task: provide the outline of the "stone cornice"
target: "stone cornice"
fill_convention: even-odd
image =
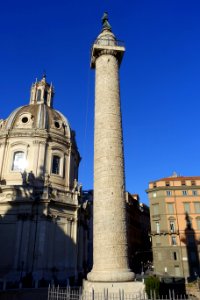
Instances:
[[[44,192],[44,187],[36,188],[38,187],[25,187],[21,185],[22,186],[13,186],[1,185],[0,188],[0,202],[3,203],[7,202],[20,203],[29,203],[29,204],[34,202],[43,203],[50,203],[57,206],[68,207],[69,207],[74,210],[77,210],[79,206],[78,201],[76,201],[73,197],[74,193],[67,191],[59,191],[56,189],[52,189],[52,192],[49,194],[47,199],[43,199],[42,197]],[[53,192],[57,192],[55,196]]]
[[[191,190],[200,189],[200,186],[198,185],[190,186],[184,185],[186,186],[175,186],[177,187],[171,186],[169,186],[165,187],[167,186],[153,188],[151,189],[147,189],[145,190],[147,194],[148,193],[160,191],[175,190]]]
[[[69,148],[71,147],[71,142],[64,137],[61,137],[49,135],[48,140],[49,144],[51,143],[55,143],[53,142],[61,144],[66,147],[66,145],[68,149]]]
[[[67,199],[64,203],[64,201],[60,201],[57,199],[53,200],[55,199],[51,199],[50,202],[50,206],[51,204],[53,209],[54,206],[59,206],[63,208],[67,208],[65,209],[69,208],[74,211],[78,210],[79,206],[78,204],[71,202],[67,202]]]
[[[46,145],[45,144],[48,142],[45,140],[46,141],[42,140],[35,140],[34,139],[33,144],[37,144],[35,145],[40,144]]]
[[[110,43],[110,46],[108,41],[105,42],[107,43],[94,43],[92,49],[91,64],[91,68],[95,68],[95,62],[98,57],[102,55],[111,55],[115,56],[119,63],[120,65],[123,55],[123,54],[125,50],[124,46],[112,45]],[[116,42],[117,41],[113,42],[116,43]]]
[[[17,131],[10,131],[7,136],[5,135],[0,135],[0,146],[6,143],[5,138],[6,140],[6,136],[8,140],[11,138],[23,138],[21,137],[28,138],[34,138],[45,139],[44,141],[40,140],[38,140],[38,143],[40,143],[53,142],[61,144],[65,147],[70,148],[72,145],[72,143],[64,136],[55,135],[50,133],[48,133],[44,130],[39,132],[34,130],[32,130],[28,129],[30,130],[21,131],[15,130]],[[78,151],[75,146],[72,148]],[[2,142],[1,143],[1,138],[4,141]],[[33,143],[37,143],[35,140]]]

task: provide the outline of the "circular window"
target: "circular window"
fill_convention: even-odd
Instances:
[[[60,123],[58,121],[54,121],[56,122],[54,123],[56,128],[60,128]]]
[[[27,123],[28,122],[28,118],[27,117],[23,117],[22,120],[23,123]]]

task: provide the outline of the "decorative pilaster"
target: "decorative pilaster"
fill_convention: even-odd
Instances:
[[[0,181],[2,178],[2,173],[4,160],[6,145],[6,141],[2,141],[0,144]]]
[[[44,174],[46,167],[46,161],[45,157],[46,149],[46,141],[43,141],[35,140],[33,144],[34,144],[35,148],[34,150],[35,156],[35,162],[33,164],[33,168],[34,172],[36,175],[36,177],[40,177],[44,176]]]

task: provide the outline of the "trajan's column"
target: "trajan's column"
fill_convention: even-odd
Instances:
[[[116,291],[120,288],[129,291],[133,290],[133,283],[134,275],[129,268],[128,264],[126,220],[124,164],[123,143],[120,101],[119,74],[119,68],[125,49],[116,39],[108,22],[108,16],[105,12],[102,18],[102,31],[97,38],[92,47],[91,62],[91,68],[96,69],[95,90],[95,126],[94,149],[94,217],[93,258],[94,262],[92,271],[88,275],[87,280],[84,284],[85,290],[93,289],[98,292],[106,288],[112,291]]]

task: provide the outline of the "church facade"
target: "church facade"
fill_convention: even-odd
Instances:
[[[83,254],[85,236],[84,231],[83,221],[79,222],[80,212],[84,214],[79,201],[81,187],[78,183],[78,169],[80,161],[80,155],[76,144],[74,131],[70,127],[68,120],[59,112],[53,108],[54,87],[46,82],[46,76],[43,76],[42,80],[33,84],[31,88],[29,105],[22,106],[13,111],[6,120],[0,120],[0,238],[1,244],[0,267],[0,281],[15,282],[33,282],[37,284],[41,281],[65,281],[71,278],[77,278],[78,274],[82,272],[86,259]],[[81,215],[81,220],[85,219]]]

